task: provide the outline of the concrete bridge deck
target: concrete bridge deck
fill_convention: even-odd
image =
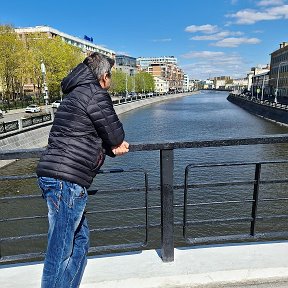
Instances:
[[[153,250],[90,257],[84,275],[80,288],[157,288],[204,287],[208,288],[225,287],[243,288],[248,287],[269,288],[267,287],[280,288],[288,288],[288,240],[280,242],[226,245],[201,246],[190,248],[175,249],[175,262],[163,263],[157,252]],[[42,263],[26,265],[0,266],[0,288],[40,287],[40,282]]]

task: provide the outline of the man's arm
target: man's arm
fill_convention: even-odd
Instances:
[[[102,140],[105,148],[109,148],[111,149],[119,146],[124,142],[125,134],[122,123],[120,121],[114,109],[112,101],[108,93],[101,91],[101,94],[97,95],[99,97],[92,99],[87,108],[87,111],[99,136]]]

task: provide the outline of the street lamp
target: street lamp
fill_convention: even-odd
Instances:
[[[48,98],[49,100],[48,92],[48,88],[46,82],[46,69],[45,65],[42,60],[41,63],[41,69],[43,81],[44,88],[45,94],[44,98],[45,102],[45,108],[47,114],[48,112]]]
[[[125,88],[126,94],[125,96],[127,99],[128,95],[128,77],[126,72],[125,81]]]
[[[283,64],[288,64],[288,61],[283,61],[279,63],[278,68],[277,78],[276,87],[275,94],[275,98],[274,102],[277,104],[278,89],[279,79],[280,66]]]

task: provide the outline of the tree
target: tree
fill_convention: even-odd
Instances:
[[[110,90],[112,94],[124,94],[126,90],[126,74],[123,72],[119,70],[113,70],[112,72],[111,85]]]
[[[135,80],[136,92],[151,92],[155,90],[155,84],[154,79],[152,75],[146,72],[140,72],[135,75]]]
[[[13,27],[8,25],[1,25],[0,28],[0,77],[2,85],[3,94],[7,96],[4,97],[9,101],[9,99],[13,99],[16,97],[16,93],[19,88],[20,79],[23,71],[22,70],[26,57],[25,52],[25,47],[23,43],[15,32]]]
[[[69,72],[73,68],[84,59],[84,56],[80,49],[66,43],[59,37],[50,38],[42,34],[31,34],[26,39],[28,51],[32,51],[33,56],[32,67],[33,65],[32,73],[34,82],[37,86],[39,92],[43,84],[43,80],[40,67],[42,61],[45,65],[46,69],[46,82],[47,82],[50,99],[51,100],[58,98],[61,92],[60,86],[62,80]]]

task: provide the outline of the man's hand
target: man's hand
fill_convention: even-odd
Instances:
[[[128,152],[129,152],[129,143],[125,141],[123,141],[120,145],[113,147],[112,148],[112,152],[117,156],[123,155],[124,154]]]

